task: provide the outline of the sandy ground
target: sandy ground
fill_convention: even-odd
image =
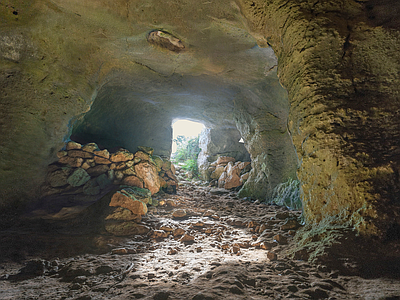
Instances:
[[[14,226],[1,231],[0,299],[153,299],[157,300],[168,299],[340,299],[400,299],[400,274],[368,279],[356,275],[350,276],[322,264],[312,264],[306,261],[289,259],[285,254],[291,246],[295,230],[289,230],[283,225],[300,216],[300,212],[287,210],[286,208],[238,199],[233,192],[220,195],[212,195],[209,188],[193,186],[189,184],[181,187],[176,195],[164,195],[158,199],[161,205],[152,207],[141,222],[152,230],[145,236],[115,237],[102,233],[91,233],[79,228],[65,227],[64,223],[50,217],[23,220]]]

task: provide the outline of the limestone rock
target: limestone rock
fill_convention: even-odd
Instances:
[[[172,219],[173,218],[177,219],[184,218],[188,215],[187,214],[186,210],[182,209],[178,209],[174,211],[172,215]]]
[[[110,154],[108,150],[106,149],[102,150],[96,150],[92,153],[96,156],[108,159],[110,158]]]
[[[165,238],[169,236],[169,233],[162,230],[154,230],[151,236],[152,238],[156,239]]]
[[[98,164],[107,164],[105,165],[111,164],[111,161],[107,158],[102,157],[98,156],[95,156],[94,159],[95,163]]]
[[[150,156],[149,154],[142,151],[138,151],[134,154],[134,158],[136,159],[140,159],[139,162],[142,161],[148,161],[150,160]]]
[[[185,234],[185,230],[181,228],[178,228],[173,231],[173,236],[176,237],[183,236]]]
[[[98,150],[99,149],[97,144],[95,143],[89,143],[85,145],[82,148],[82,150],[87,152],[94,153],[94,151]]]
[[[82,145],[78,143],[71,141],[69,141],[66,146],[66,150],[68,150],[81,149],[82,147]]]
[[[79,157],[74,158],[69,156],[64,156],[59,159],[59,163],[69,165],[71,167],[78,168],[76,167],[81,167],[84,160],[83,158],[79,158]]]
[[[182,42],[182,41],[175,37],[171,34],[164,31],[158,30],[154,30],[148,34],[147,39],[150,44],[153,44],[166,49],[177,52],[181,51],[185,49],[185,47]]]
[[[241,181],[240,178],[236,172],[233,172],[232,175],[226,178],[224,188],[227,189],[231,189],[237,187],[241,185]]]
[[[78,168],[68,177],[67,181],[70,185],[75,187],[84,185],[86,182],[90,180],[90,176],[85,170],[81,168]]]
[[[225,167],[223,166],[217,166],[214,171],[210,174],[211,179],[219,179],[221,175],[224,171]]]
[[[153,156],[152,155],[152,159],[156,166],[158,171],[160,172],[162,169],[162,165],[163,167],[164,163],[163,159],[159,156],[155,156],[157,155]]]
[[[160,189],[161,185],[156,167],[148,162],[142,162],[134,166],[136,174],[137,177],[144,181],[144,187],[150,190],[152,195],[153,194],[157,193]]]
[[[227,179],[227,173],[225,172],[223,172],[219,178],[218,181],[218,187],[220,188],[224,188],[225,184],[225,180]]]
[[[110,168],[106,165],[97,165],[97,166],[90,168],[86,170],[89,175],[93,177],[96,177],[107,172],[109,169]]]
[[[268,251],[267,256],[267,258],[271,261],[276,261],[278,258],[276,253],[272,251]]]
[[[123,162],[134,159],[133,158],[133,154],[126,150],[120,150],[115,153],[111,154],[110,159],[113,162]]]
[[[146,226],[144,225],[138,224],[132,221],[127,221],[125,222],[106,222],[105,227],[106,231],[114,235],[119,236],[141,235],[148,233],[150,229]]]
[[[281,226],[281,230],[293,230],[297,229],[301,226],[298,222],[297,219],[287,219],[283,225]]]
[[[129,168],[122,170],[123,174],[126,175],[136,175],[135,169],[133,167],[129,167]]]
[[[249,162],[240,162],[238,165],[239,170],[243,171],[241,170],[243,170],[248,166],[252,167],[251,166],[251,163]]]
[[[81,165],[81,169],[82,167],[85,171],[86,170],[90,168],[92,167],[86,162],[85,162]]]
[[[143,152],[151,156],[153,155],[154,151],[154,149],[150,147],[142,146],[138,146],[138,149]]]
[[[130,210],[133,214],[138,215],[145,215],[147,212],[147,206],[142,202],[131,198],[118,191],[112,197],[109,206],[114,207],[122,207]]]
[[[66,151],[58,151],[57,153],[57,157],[60,158],[65,156],[69,153]]]
[[[240,181],[241,185],[245,183],[249,177],[250,173],[248,173],[250,172],[246,173],[240,176]]]
[[[123,179],[122,184],[126,185],[131,186],[142,188],[143,188],[143,183],[138,177],[134,176],[128,176]]]
[[[69,168],[62,168],[64,169],[57,170],[51,173],[48,177],[48,179],[47,179],[51,187],[59,187],[64,186],[68,184],[68,182],[67,180],[71,172]]]
[[[74,158],[78,157],[83,158],[93,158],[93,154],[85,151],[79,150],[69,150],[68,152],[68,156],[70,157],[74,157]]]
[[[115,208],[110,208],[110,213],[106,216],[105,220],[109,220],[126,221],[131,221],[135,220],[136,221],[140,220],[141,217],[132,213],[130,210],[122,207],[113,207]]]
[[[287,244],[287,238],[284,236],[280,234],[278,234],[274,236],[273,239],[274,240],[280,244],[284,245]]]
[[[219,158],[218,156],[217,163],[219,165],[226,165],[230,162],[235,162],[235,158],[226,156],[220,156]]]
[[[194,242],[195,237],[188,234],[186,234],[182,236],[179,240],[181,242],[187,243]]]
[[[122,193],[127,196],[135,200],[139,200],[144,203],[147,204],[152,204],[153,201],[151,197],[151,192],[147,189],[142,188],[133,186],[127,186],[122,189],[121,192]]]

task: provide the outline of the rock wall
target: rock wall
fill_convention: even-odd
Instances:
[[[287,88],[291,107],[289,126],[300,162],[300,168],[297,174],[302,186],[304,211],[307,222],[317,222],[328,216],[336,216],[336,222],[350,222],[361,233],[385,235],[388,228],[400,225],[399,170],[400,162],[399,83],[400,57],[397,51],[400,45],[399,27],[393,17],[399,6],[396,1],[389,1],[385,4],[374,1],[270,1],[255,1],[241,0],[242,11],[249,21],[250,28],[261,41],[271,44],[277,54],[279,63],[278,74],[282,84]]]
[[[233,157],[237,161],[250,161],[250,156],[243,143],[238,142],[241,138],[240,132],[235,128],[206,128],[201,133],[199,139],[199,145],[201,149],[198,158],[198,165],[200,174],[204,180],[210,180],[211,173],[209,171],[210,164],[215,161],[221,156],[226,156]]]
[[[54,195],[75,195],[80,194],[92,196],[99,195],[112,185],[123,185],[143,189],[147,189],[151,195],[155,194],[161,190],[172,193],[177,191],[178,182],[174,173],[174,168],[169,160],[153,155],[154,149],[140,146],[139,151],[132,153],[123,148],[111,153],[106,149],[100,150],[96,143],[90,143],[83,146],[75,142],[71,141],[66,144],[65,149],[57,153],[59,160],[49,165],[46,181],[42,188],[42,197],[46,197]]]

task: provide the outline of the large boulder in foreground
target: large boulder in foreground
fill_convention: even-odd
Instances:
[[[152,195],[156,193],[160,190],[161,184],[161,183],[158,172],[156,166],[146,161],[135,165],[135,168],[136,176],[142,180],[143,180],[144,186],[146,189],[150,190],[150,191]]]

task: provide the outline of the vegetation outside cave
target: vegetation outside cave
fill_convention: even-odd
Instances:
[[[186,170],[192,174],[193,178],[199,178],[199,173],[197,161],[198,156],[201,150],[199,146],[199,134],[197,137],[193,137],[189,138],[182,135],[179,135],[174,141],[177,145],[177,151],[171,155],[171,160],[175,163],[182,163],[182,169]]]

